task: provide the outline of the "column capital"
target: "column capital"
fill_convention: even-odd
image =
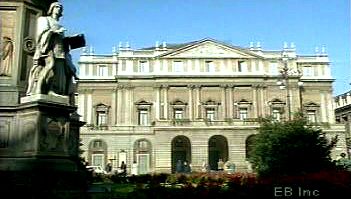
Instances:
[[[92,94],[95,89],[88,88],[90,89],[82,89],[83,92],[87,94]]]
[[[125,86],[121,84],[119,84],[116,86],[117,90],[125,89],[124,88]]]
[[[229,86],[229,84],[220,84],[220,86],[218,87],[223,88],[228,88]]]
[[[196,88],[196,85],[191,84],[186,86],[188,87],[186,88],[192,89]]]
[[[234,88],[235,86],[235,84],[228,84],[226,85],[230,88]]]
[[[169,89],[170,86],[167,84],[163,84],[159,87]]]
[[[157,84],[153,84],[152,86],[154,89],[158,89],[162,88],[162,85],[155,83]]]

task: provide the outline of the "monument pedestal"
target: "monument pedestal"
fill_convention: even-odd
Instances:
[[[79,162],[79,129],[84,123],[79,121],[79,118],[74,116],[77,107],[71,106],[61,99],[48,101],[48,96],[39,96],[30,98],[26,97],[21,99],[22,103],[15,107],[0,107],[0,127],[1,131],[0,136],[0,176],[2,183],[1,190],[12,195],[18,193],[32,196],[35,198],[84,198],[87,182],[85,170],[81,168],[84,166]]]

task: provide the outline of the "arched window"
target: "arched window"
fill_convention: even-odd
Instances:
[[[208,142],[208,163],[210,167],[211,170],[216,170],[218,169],[217,164],[220,159],[224,162],[228,161],[229,160],[228,153],[228,143],[227,138],[221,135],[215,135],[211,137]]]
[[[140,174],[146,174],[150,172],[151,164],[152,156],[151,158],[152,152],[152,147],[151,142],[145,139],[141,139],[134,142],[134,153],[133,162],[136,162],[138,166],[137,169],[137,173]]]
[[[247,137],[245,143],[245,151],[246,159],[249,159],[251,157],[251,153],[253,149],[254,143],[255,145],[255,140],[257,135],[251,135]]]
[[[107,156],[107,145],[104,141],[100,139],[95,139],[97,140],[92,140],[89,145],[88,154],[89,154],[88,161],[90,165],[95,166],[101,166],[104,168],[106,162]]]
[[[176,163],[179,161],[184,162],[191,163],[191,145],[190,140],[188,137],[181,135],[177,136],[172,139],[171,147],[172,145],[171,151],[172,167],[172,172],[173,174],[176,170]]]

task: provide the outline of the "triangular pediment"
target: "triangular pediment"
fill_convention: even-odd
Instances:
[[[179,49],[176,49],[172,51],[165,54],[161,55],[161,57],[168,58],[253,58],[258,57],[258,56],[244,49],[232,46],[219,42],[209,39],[205,39],[205,40],[193,43],[190,44]]]

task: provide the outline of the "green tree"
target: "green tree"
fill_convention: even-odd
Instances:
[[[252,164],[255,170],[260,176],[271,175],[280,175],[303,174],[309,172],[319,171],[333,166],[330,154],[332,148],[335,147],[337,141],[337,137],[335,137],[330,140],[327,139],[321,130],[308,125],[307,121],[299,116],[292,120],[284,122],[278,122],[271,119],[263,119],[259,129],[259,133],[255,138],[255,143],[251,151],[249,160]]]

